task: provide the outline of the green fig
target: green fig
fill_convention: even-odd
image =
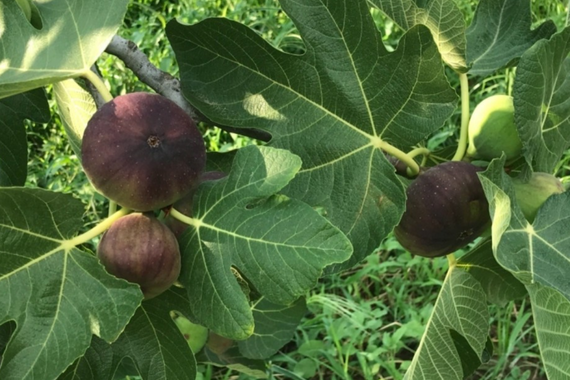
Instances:
[[[197,353],[203,348],[206,343],[208,339],[208,335],[209,331],[206,327],[193,323],[186,318],[180,315],[176,315],[174,318],[175,323],[183,335],[193,353]]]
[[[514,110],[513,97],[506,95],[494,95],[485,99],[477,105],[472,114],[469,123],[468,130],[469,146],[468,144],[467,156],[473,159],[490,161],[501,156],[504,151],[508,162],[519,157],[522,151],[522,144],[515,125],[514,118]]]
[[[201,135],[194,122],[187,113],[172,101],[159,95],[146,93],[133,93],[117,97],[102,106],[89,121],[82,140],[82,164],[87,176],[95,188],[108,198],[127,208],[139,211],[148,211],[163,208],[172,204],[186,195],[197,185],[205,165],[206,153],[204,142]]]
[[[146,299],[155,297],[168,289],[178,278],[181,268],[181,258],[177,239],[169,229],[152,214],[133,213],[120,218],[112,224],[102,237],[97,249],[97,255],[108,272],[118,277],[139,285]]]
[[[394,231],[396,238],[404,248],[413,254],[426,257],[436,257],[449,254],[463,247],[477,238],[487,229],[491,222],[488,207],[489,206],[477,174],[482,169],[466,162],[446,162],[430,168],[418,176],[415,181],[411,183],[406,192],[407,196],[406,209],[399,224]]]
[[[533,223],[539,208],[551,195],[556,194],[563,193],[565,190],[560,180],[554,176],[548,173],[534,172],[528,182],[524,182],[516,178],[513,180],[513,184],[517,201],[526,219],[531,223]]]

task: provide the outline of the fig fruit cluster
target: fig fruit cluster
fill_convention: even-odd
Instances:
[[[446,162],[433,167],[420,174],[410,185],[407,190],[406,209],[399,224],[394,231],[396,238],[404,248],[413,254],[428,257],[437,257],[449,254],[463,247],[477,238],[490,226],[489,206],[477,173],[482,169],[468,162]]]
[[[111,200],[125,208],[138,211],[118,219],[104,234],[97,248],[98,257],[109,273],[139,285],[146,299],[155,297],[170,287],[177,279],[180,273],[181,259],[177,238],[167,225],[155,217],[154,211],[165,208],[189,195],[186,202],[191,202],[191,195],[198,184],[205,166],[206,150],[201,134],[190,116],[172,101],[159,95],[147,93],[132,93],[118,97],[102,106],[92,117],[88,123],[82,140],[82,164],[88,178],[97,190]]]

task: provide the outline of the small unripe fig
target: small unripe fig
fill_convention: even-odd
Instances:
[[[102,106],[89,121],[84,134],[82,144],[82,164],[87,175],[94,187],[104,195],[124,207],[140,211],[148,211],[162,208],[170,205],[188,193],[197,183],[198,179],[204,168],[206,156],[205,146],[201,135],[195,124],[188,114],[172,101],[159,95],[146,93],[133,93],[117,97]]]
[[[526,219],[531,223],[533,223],[539,208],[553,194],[563,193],[565,190],[560,180],[554,176],[548,173],[534,172],[528,182],[523,182],[517,178],[513,179],[514,188],[517,201]]]
[[[146,299],[153,298],[168,289],[177,279],[180,273],[181,265],[181,259],[177,239],[169,229],[152,214],[133,213],[120,218],[105,232],[97,248],[97,255],[108,272],[118,277],[139,285]]]
[[[490,224],[490,218],[487,200],[477,174],[481,169],[467,162],[446,162],[430,168],[418,176],[407,189],[406,209],[399,224],[394,231],[396,238],[404,248],[413,254],[428,257],[436,257],[449,254],[471,242],[483,233]]]
[[[208,332],[209,332],[207,328],[193,323],[186,318],[179,315],[174,318],[175,323],[183,335],[185,340],[187,341],[193,353],[197,353],[203,348],[206,343],[208,339]]]
[[[504,151],[508,162],[521,156],[522,149],[522,144],[515,125],[514,118],[514,110],[513,97],[506,95],[494,95],[485,99],[477,105],[472,114],[469,122],[468,131],[469,144],[467,152],[468,156],[475,159],[490,161],[501,156]]]

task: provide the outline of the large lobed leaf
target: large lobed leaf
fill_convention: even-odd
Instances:
[[[530,295],[533,313],[533,319],[539,344],[542,361],[549,380],[565,380],[570,378],[570,349],[568,345],[568,340],[570,337],[570,301],[554,289],[537,284],[526,287]]]
[[[566,150],[570,145],[570,76],[570,61],[567,57],[570,52],[570,26],[548,40],[539,41],[522,56],[517,68],[517,73],[513,89],[515,112],[515,122],[524,147],[524,155],[528,163],[535,171],[544,172],[552,172]]]
[[[127,7],[127,0],[102,0],[94,1],[72,0],[34,0],[33,3],[41,19],[41,28],[37,28],[27,21],[16,1],[0,1],[0,98],[23,92],[68,78],[79,76],[84,71],[90,68],[104,50],[121,23]]]
[[[186,231],[180,240],[183,262],[180,280],[188,291],[194,321],[211,329],[221,335],[234,339],[245,339],[253,333],[254,323],[251,308],[236,276],[242,277],[252,287],[270,302],[285,305],[293,302],[314,285],[327,265],[341,262],[349,258],[352,248],[347,238],[316,211],[302,202],[276,194],[295,176],[301,165],[299,158],[285,150],[265,147],[248,146],[239,150],[235,157],[230,173],[221,180],[204,182],[194,195],[192,228]]]
[[[510,178],[504,173],[502,160],[494,160],[486,171],[480,176],[487,198],[490,202],[490,211],[493,223],[492,232],[493,250],[498,263],[512,273],[521,281],[526,284],[538,283],[557,290],[570,300],[570,285],[567,275],[570,271],[570,242],[567,231],[570,224],[570,193],[554,194],[540,208],[532,225],[526,220],[516,201]]]
[[[536,42],[542,39],[548,38],[556,32],[556,26],[552,21],[548,20],[535,29],[531,31],[531,17],[530,0],[480,0],[473,21],[466,32],[467,44],[467,61],[470,67],[470,74],[483,76],[488,75],[499,69],[512,65]]]
[[[429,28],[444,60],[450,67],[459,72],[463,72],[467,71],[465,26],[464,16],[453,0],[431,0],[427,1],[409,0],[368,0],[374,5],[380,9],[392,19],[399,26],[406,31],[417,25],[424,25]]]
[[[456,267],[452,267],[448,272],[419,346],[403,380],[462,380],[484,360],[489,326],[489,317],[485,293],[480,283],[468,273]]]
[[[0,240],[2,244],[0,254],[0,324],[15,320],[16,329],[3,354],[0,378],[4,380],[45,380],[54,379],[79,356],[83,354],[89,345],[93,333],[107,341],[115,340],[134,313],[143,296],[137,286],[129,284],[108,274],[93,255],[78,250],[69,242],[82,224],[83,205],[69,196],[36,189],[7,188],[0,190]]]
[[[124,373],[128,375],[139,375],[145,380],[193,380],[196,376],[196,364],[193,354],[184,338],[174,323],[169,312],[175,310],[184,314],[189,314],[187,296],[185,291],[179,288],[173,287],[156,298],[143,302],[117,341],[110,344],[94,337],[91,345],[83,357],[79,358],[59,379],[64,380],[92,380],[111,379],[118,373]]]
[[[395,52],[388,53],[370,15],[367,0],[310,0],[304,1],[282,0],[281,5],[297,26],[306,46],[306,54],[292,55],[276,50],[251,30],[240,24],[224,19],[210,19],[191,26],[183,25],[173,20],[167,25],[167,34],[176,54],[179,65],[183,92],[190,101],[213,121],[238,127],[253,127],[269,131],[273,135],[271,146],[288,149],[302,159],[303,167],[283,192],[287,195],[321,209],[328,219],[348,235],[354,247],[354,257],[330,271],[352,266],[374,250],[399,221],[405,205],[405,191],[380,148],[387,142],[406,150],[439,128],[454,110],[457,97],[445,78],[441,57],[428,29],[421,26],[414,27],[406,33]]]

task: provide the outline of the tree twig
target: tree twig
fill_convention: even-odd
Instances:
[[[263,141],[268,141],[272,138],[269,133],[258,129],[238,128],[220,125],[211,121],[189,104],[181,92],[179,79],[159,69],[151,63],[146,55],[138,48],[134,42],[115,35],[106,49],[106,52],[115,56],[122,60],[128,68],[132,70],[139,80],[146,84],[156,92],[175,102],[179,106],[183,109],[197,122],[204,122],[211,125],[215,125],[224,130],[257,139]]]

